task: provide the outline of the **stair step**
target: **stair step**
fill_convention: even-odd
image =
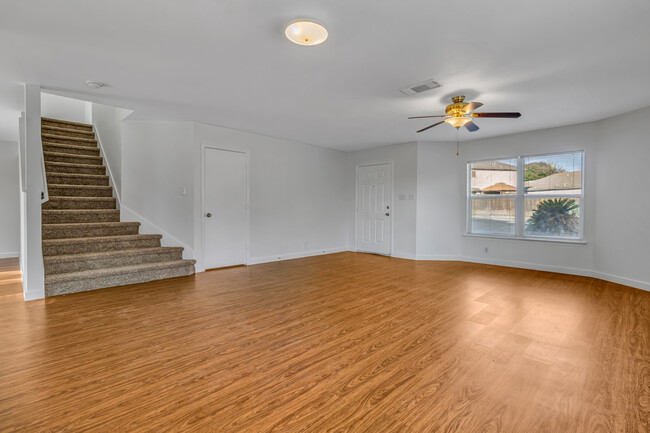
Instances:
[[[56,119],[49,118],[45,117],[41,117],[41,125],[52,126],[69,129],[76,129],[84,131],[93,131],[93,126],[89,124],[75,122]]]
[[[44,239],[42,242],[43,256],[54,256],[72,254],[79,254],[95,252],[115,251],[119,250],[160,247],[160,243],[161,235],[148,235],[138,234],[136,235],[114,236],[90,237],[59,239]]]
[[[56,126],[49,124],[45,124],[47,125],[42,125],[41,131],[46,134],[53,135],[73,137],[88,138],[94,139],[95,135],[93,130],[82,130],[66,127],[62,124]]]
[[[54,196],[50,196],[48,201],[42,204],[42,209],[116,209],[116,199],[112,197],[76,197]]]
[[[59,224],[93,222],[120,222],[120,211],[116,209],[100,209],[78,210],[42,210],[42,224]]]
[[[93,223],[76,223],[42,224],[42,239],[60,239],[90,237],[117,236],[134,235],[139,233],[140,222],[97,222]]]
[[[68,273],[45,276],[45,296],[50,296],[124,285],[189,275],[194,274],[194,260],[178,260],[169,262],[149,263],[111,268]]]
[[[90,175],[71,173],[67,173],[47,172],[48,189],[53,184],[76,185],[86,185],[109,186],[109,176],[105,175]]]
[[[50,152],[70,154],[80,155],[99,156],[101,150],[97,147],[83,146],[70,145],[58,143],[44,142],[42,144],[44,152]]]
[[[148,263],[167,262],[182,260],[183,247],[158,247],[154,248],[148,248],[81,254],[75,254],[55,256],[48,256],[44,257],[45,274],[50,275],[73,272],[79,272],[92,270]]]
[[[46,161],[45,164],[46,172],[68,173],[83,174],[101,175],[105,175],[106,171],[105,166],[99,165],[79,164],[75,164],[59,162],[50,162]]]
[[[97,142],[95,139],[75,137],[62,136],[51,134],[42,133],[42,141],[65,144],[75,145],[80,146],[84,146],[97,147]]]
[[[75,164],[103,165],[103,158],[100,156],[94,156],[74,154],[60,153],[43,151],[44,161],[49,162],[59,162]]]
[[[79,185],[57,184],[48,182],[48,194],[52,196],[81,197],[112,197],[113,193],[113,190],[111,186],[83,185]]]

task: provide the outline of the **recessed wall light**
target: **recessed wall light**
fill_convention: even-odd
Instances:
[[[328,37],[328,31],[323,25],[314,21],[306,20],[297,20],[288,25],[285,30],[285,35],[290,41],[299,45],[308,46],[312,46],[322,44]]]
[[[98,89],[103,87],[104,85],[103,83],[96,81],[86,81],[86,85],[91,88],[94,89]]]

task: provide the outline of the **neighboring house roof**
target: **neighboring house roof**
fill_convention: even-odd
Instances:
[[[503,182],[499,182],[495,184],[485,188],[481,190],[482,192],[487,193],[495,193],[517,191],[517,189],[515,186],[509,185]]]
[[[540,179],[525,182],[524,186],[528,192],[535,191],[562,190],[582,189],[582,171],[573,171],[575,172],[556,173]]]
[[[485,161],[483,162],[472,163],[471,166],[472,170],[488,170],[509,171],[517,171],[517,166],[508,164],[497,161]]]

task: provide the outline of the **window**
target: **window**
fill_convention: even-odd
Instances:
[[[544,238],[574,240],[582,240],[582,209],[584,204],[583,181],[583,152],[566,153],[536,156],[526,156],[468,163],[468,205],[467,230],[469,234],[492,235],[519,238]]]

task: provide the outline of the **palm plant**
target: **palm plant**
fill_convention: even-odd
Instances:
[[[555,234],[572,234],[578,232],[579,222],[579,218],[575,211],[579,206],[575,200],[567,198],[559,198],[555,199],[548,199],[540,201],[533,213],[527,222],[527,229],[535,232]]]

